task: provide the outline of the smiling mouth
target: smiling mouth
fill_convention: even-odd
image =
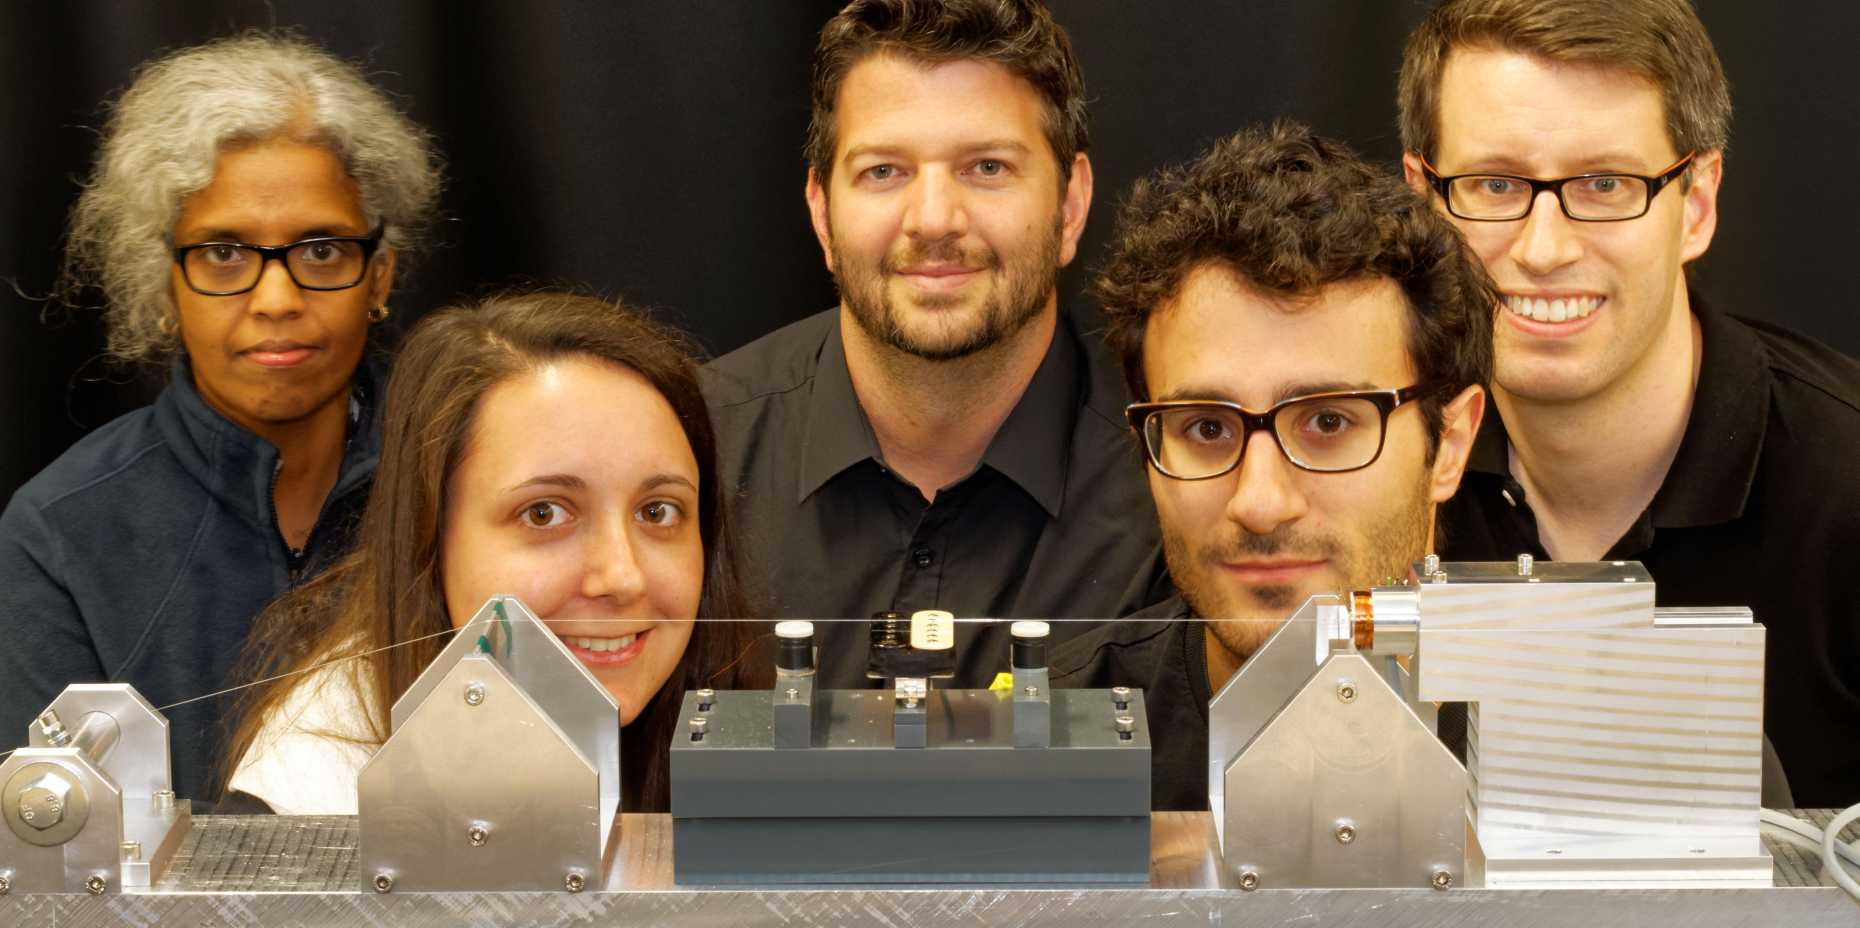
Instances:
[[[650,633],[648,630],[618,637],[604,638],[580,636],[557,636],[576,658],[591,666],[613,666],[627,663],[637,656],[643,648],[643,643]]]
[[[1512,314],[1538,322],[1554,324],[1576,321],[1590,316],[1605,302],[1604,298],[1591,296],[1563,297],[1553,299],[1506,294],[1505,306]]]

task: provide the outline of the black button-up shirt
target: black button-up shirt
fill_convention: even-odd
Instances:
[[[1155,515],[1140,454],[1125,433],[1120,375],[1100,341],[1082,336],[1064,314],[1047,353],[1019,402],[1001,426],[974,473],[925,502],[919,490],[888,470],[849,376],[836,308],[794,323],[708,365],[704,382],[722,449],[722,479],[739,489],[735,505],[753,572],[775,617],[815,619],[823,687],[866,687],[867,624],[874,612],[944,609],[961,618],[1112,619],[1169,594]],[[965,623],[957,625],[957,676],[938,685],[978,688],[1008,669],[1006,625]],[[1053,638],[1061,641],[1080,628],[1080,623],[1056,623]]]
[[[1843,582],[1860,550],[1860,364],[1807,337],[1769,325],[1712,312],[1694,301],[1702,332],[1703,360],[1689,422],[1667,477],[1646,510],[1604,557],[1643,562],[1655,580],[1659,606],[1747,605],[1766,628],[1766,731],[1776,748],[1798,805],[1837,808],[1860,800],[1860,596]],[[1547,558],[1524,488],[1509,473],[1509,440],[1495,408],[1489,408],[1458,495],[1442,509],[1442,557],[1451,560],[1510,560],[1520,553]]]

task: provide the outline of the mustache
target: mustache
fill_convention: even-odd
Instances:
[[[920,264],[958,264],[964,267],[986,270],[998,269],[1001,262],[998,254],[987,247],[965,249],[959,240],[951,238],[928,243],[911,243],[896,251],[887,254],[880,263],[881,272],[894,275],[903,267]]]
[[[1344,548],[1334,537],[1301,533],[1285,527],[1266,535],[1260,535],[1240,530],[1233,536],[1205,546],[1200,553],[1200,558],[1205,565],[1214,566],[1248,557],[1260,558],[1294,554],[1303,559],[1336,559]]]

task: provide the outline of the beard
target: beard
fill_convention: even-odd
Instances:
[[[843,302],[860,328],[870,337],[895,350],[927,361],[948,361],[966,357],[1008,340],[1041,314],[1051,298],[1057,284],[1061,229],[1058,215],[1048,232],[1036,245],[1006,259],[986,246],[967,250],[954,239],[928,243],[911,242],[879,259],[876,266],[858,261],[833,241],[835,277]],[[956,264],[985,272],[988,286],[983,293],[921,294],[897,299],[889,288],[901,268],[923,263]]]
[[[1358,507],[1349,512],[1367,517],[1355,537],[1328,531],[1304,531],[1290,524],[1266,535],[1253,534],[1223,518],[1216,530],[1225,535],[1197,545],[1164,522],[1161,531],[1166,562],[1177,587],[1195,615],[1203,619],[1225,649],[1242,662],[1256,652],[1302,603],[1315,594],[1343,594],[1407,576],[1413,562],[1426,554],[1433,506],[1428,496],[1427,468],[1423,468],[1421,478],[1411,483],[1411,492],[1390,501],[1390,505],[1373,515]],[[1330,570],[1307,584],[1244,586],[1223,575],[1222,565],[1245,556],[1261,558],[1278,556],[1329,560]],[[1334,589],[1325,584],[1333,582],[1341,585]]]

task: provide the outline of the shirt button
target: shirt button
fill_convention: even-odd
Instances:
[[[1502,489],[1501,494],[1504,499],[1512,508],[1516,508],[1517,503],[1509,489]]]
[[[934,562],[934,555],[930,548],[923,546],[918,546],[912,550],[911,554],[913,561],[918,568],[929,568]]]

